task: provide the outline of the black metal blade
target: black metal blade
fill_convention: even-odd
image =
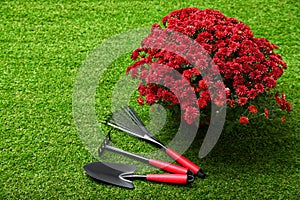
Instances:
[[[88,164],[83,167],[87,174],[91,177],[97,180],[114,185],[116,185],[122,187],[133,189],[134,187],[132,181],[122,178],[122,175],[128,175],[133,174],[136,169],[137,168],[133,165],[123,164],[116,163],[102,162],[93,162]]]

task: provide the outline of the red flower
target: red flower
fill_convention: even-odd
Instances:
[[[187,107],[185,111],[184,116],[185,121],[189,124],[192,124],[197,117],[198,117],[199,113],[199,112],[196,108],[192,107]]]
[[[244,85],[239,86],[236,90],[236,94],[237,92],[238,96],[246,96],[248,92],[248,88]]]
[[[267,120],[269,117],[269,112],[267,108],[265,108],[264,111],[264,115]]]
[[[192,70],[190,68],[189,70],[185,70],[183,73],[183,75],[186,79],[190,80],[193,76],[194,75]]]
[[[156,103],[157,97],[157,96],[151,93],[148,93],[146,97],[146,103],[150,105],[152,105],[152,104]]]
[[[236,75],[235,77],[234,75],[233,86],[236,87],[237,87],[244,84],[244,77],[240,75]]]
[[[162,98],[167,102],[173,101],[171,100],[174,98],[172,93],[167,90],[163,90],[162,94]]]
[[[264,92],[264,88],[263,84],[258,83],[258,84],[255,85],[255,90],[256,88],[257,92],[262,93]]]
[[[262,74],[266,73],[268,69],[267,68],[265,65],[261,64],[256,64],[254,65],[257,70]]]
[[[142,97],[138,97],[137,100],[137,101],[140,105],[144,105],[144,99]]]
[[[195,76],[201,75],[200,74],[200,73],[198,69],[196,68],[192,68],[191,70]]]
[[[235,101],[230,99],[228,99],[227,102],[228,103],[230,107],[234,107]]]
[[[223,106],[226,102],[225,99],[219,97],[215,97],[217,98],[214,98],[214,104],[219,107]]]
[[[247,103],[248,99],[249,98],[244,97],[240,97],[238,100],[238,104],[241,106],[245,105]]]
[[[251,99],[255,99],[255,98],[257,95],[257,93],[255,89],[250,89],[248,92],[248,98]]]
[[[196,39],[196,41],[200,43],[205,42],[203,43],[208,43],[213,40],[213,35],[211,33],[207,32],[201,32],[203,33],[199,33]]]
[[[241,116],[239,120],[240,124],[248,124],[249,123],[249,119],[247,117],[243,116]]]
[[[206,101],[210,101],[211,99],[209,90],[205,90],[200,93],[200,97],[206,100]]]
[[[202,90],[207,90],[208,87],[207,87],[206,83],[203,79],[199,81],[198,84],[199,88]]]
[[[249,78],[250,78],[255,81],[259,81],[261,79],[262,75],[262,74],[259,70],[255,70],[249,73]]]
[[[138,89],[140,94],[141,95],[143,96],[146,95],[146,91],[147,87],[143,85],[141,85],[141,87],[140,85]]]
[[[274,88],[276,85],[276,80],[275,82],[274,78],[270,77],[266,77],[265,79],[264,77],[264,81],[267,87],[270,88]]]
[[[289,112],[291,111],[291,107],[290,103],[286,100],[286,97],[284,92],[283,91],[280,99],[279,94],[278,90],[275,94],[275,97],[274,97],[276,101],[280,107],[281,110],[287,110],[285,111]]]
[[[242,66],[238,63],[234,63],[229,67],[231,67],[231,71],[232,70],[234,74],[240,74],[242,70]]]
[[[186,28],[186,31],[185,29],[184,33],[189,36],[193,36],[196,31],[195,27],[190,25],[189,24]]]
[[[141,48],[139,48],[134,51],[133,52],[131,56],[132,61],[133,60],[136,60],[138,58],[139,54]]]
[[[223,94],[224,98],[227,94],[226,93],[227,88],[226,90],[224,83],[223,82],[219,80],[220,81],[213,82],[212,85],[213,83],[213,87],[215,91],[215,93],[219,94],[216,96],[222,96],[223,93],[224,95]]]
[[[248,107],[249,111],[253,114],[256,114],[258,111],[257,107],[253,105],[251,105]]]
[[[156,23],[154,23],[151,28],[153,30],[154,29],[161,28],[160,24]]]
[[[173,85],[171,84],[174,83],[174,77],[168,75],[168,77],[167,75],[164,79],[164,84],[167,86]]]
[[[199,108],[202,109],[206,107],[207,106],[207,102],[204,98],[200,98],[197,100]]]

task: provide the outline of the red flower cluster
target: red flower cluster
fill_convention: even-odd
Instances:
[[[247,106],[250,113],[255,114],[259,111],[256,106],[252,105],[252,101],[259,96],[268,94],[270,90],[276,86],[276,80],[283,74],[283,70],[286,69],[286,64],[282,59],[281,55],[274,52],[277,46],[269,42],[264,38],[255,38],[249,27],[236,19],[226,17],[219,11],[210,9],[202,10],[195,8],[186,8],[173,11],[162,19],[163,27],[155,23],[152,27],[150,35],[145,38],[142,42],[143,47],[137,49],[133,52],[131,58],[136,62],[127,68],[127,73],[131,72],[132,77],[140,79],[141,82],[138,88],[140,95],[137,102],[143,106],[145,100],[147,104],[153,104],[161,101],[166,103],[170,106],[176,105],[180,105],[184,113],[184,118],[187,123],[191,124],[198,116],[196,109],[205,109],[212,103],[218,106],[223,106],[225,101],[230,107],[241,106]],[[287,102],[284,93],[281,98],[276,92],[275,99],[282,110],[290,111],[292,106]],[[196,44],[201,46],[206,53],[199,53],[199,49],[191,45],[186,45],[186,40],[182,39],[180,35],[176,35],[176,39],[171,37],[180,33],[192,39]],[[249,124],[249,119],[243,115],[240,119],[240,124]],[[217,73],[221,74],[222,80],[213,82]],[[197,106],[189,99],[194,95],[197,99]],[[217,65],[216,71],[208,66]],[[268,115],[264,109],[264,113],[267,119]],[[153,46],[144,45],[150,42]],[[216,91],[212,95],[211,90]],[[226,96],[221,96],[223,92]],[[179,73],[173,73],[174,70]],[[208,55],[210,59],[206,59]],[[203,74],[207,75],[205,78]]]
[[[249,122],[249,121],[248,117],[242,116],[241,116],[239,120],[240,124],[248,124]]]

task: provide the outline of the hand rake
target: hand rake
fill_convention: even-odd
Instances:
[[[120,130],[127,133],[132,136],[142,139],[145,141],[150,143],[162,149],[173,159],[184,167],[190,170],[196,175],[202,178],[205,178],[205,174],[201,168],[197,165],[174,150],[166,146],[156,138],[150,134],[150,133],[145,126],[138,115],[132,107],[128,106],[125,106],[113,113],[113,118],[104,122],[103,123]]]

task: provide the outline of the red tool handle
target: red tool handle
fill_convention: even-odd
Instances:
[[[147,175],[146,176],[146,180],[151,181],[166,183],[179,184],[186,184],[192,182],[194,178],[192,175],[190,180],[188,175],[178,174],[149,174]]]
[[[187,168],[193,172],[196,175],[202,178],[206,177],[205,176],[205,174],[199,166],[192,162],[188,159],[183,156],[174,150],[170,148],[168,148],[167,150],[166,148],[166,153],[171,157],[177,162],[183,166]]]
[[[182,167],[177,165],[162,161],[153,159],[149,159],[149,164],[156,167],[168,172],[176,174],[188,174],[193,173],[187,169],[188,168]]]

